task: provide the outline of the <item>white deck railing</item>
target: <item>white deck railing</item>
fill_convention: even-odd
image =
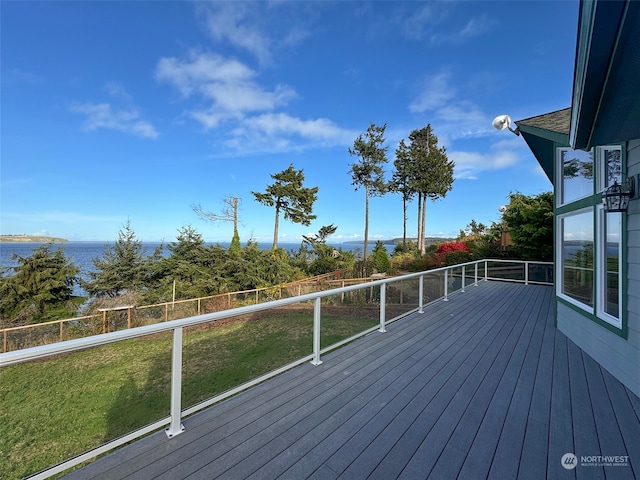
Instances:
[[[151,325],[77,339],[0,354],[0,368],[94,347],[169,331],[173,332],[171,372],[171,399],[169,415],[160,420],[34,475],[31,479],[45,479],[161,428],[166,427],[165,432],[169,438],[179,434],[184,430],[181,420],[185,417],[304,363],[321,364],[322,355],[373,331],[386,332],[386,324],[417,311],[422,313],[425,305],[438,300],[448,301],[448,296],[456,292],[464,292],[467,286],[477,286],[479,280],[498,280],[553,285],[552,263],[509,260],[498,260],[486,259],[405,275],[385,278],[364,284],[350,286],[207,314]],[[182,375],[183,329],[227,318],[259,312],[303,302],[313,302],[313,353],[214,397],[183,410],[181,405],[182,385]],[[320,346],[321,304],[322,298],[359,290],[364,290],[379,287],[379,324],[323,349]],[[386,321],[386,286],[416,278],[418,282],[418,306],[392,319]],[[443,277],[443,295],[425,304],[424,285],[425,277]],[[543,267],[543,275],[532,275],[533,269]]]

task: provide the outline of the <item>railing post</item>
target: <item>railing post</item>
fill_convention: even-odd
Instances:
[[[484,262],[484,281],[488,281],[488,262],[486,259]]]
[[[525,285],[528,285],[529,283],[529,262],[527,261],[526,260],[524,265],[525,271]]]
[[[465,291],[465,270],[466,266],[463,265],[462,268],[462,285],[461,292],[464,293]]]
[[[478,265],[477,261],[474,265],[474,277],[475,281],[474,282],[474,286],[478,287]]]
[[[171,422],[169,426],[165,431],[167,437],[171,438],[183,432],[184,428],[181,422],[181,401],[182,367],[182,336],[183,332],[182,327],[178,327],[173,330],[172,356],[171,379],[171,403],[170,410]]]
[[[447,268],[444,273],[444,301],[448,301],[448,275],[449,271]]]
[[[314,298],[314,320],[313,341],[314,359],[310,362],[314,365],[319,365],[323,362],[320,359],[320,342],[321,310],[321,297]]]
[[[380,287],[380,325],[379,332],[384,333],[386,332],[385,326],[386,308],[386,283],[383,283]]]
[[[423,313],[423,296],[424,296],[423,292],[424,286],[423,288],[423,283],[424,275],[420,275],[419,280],[419,313]]]

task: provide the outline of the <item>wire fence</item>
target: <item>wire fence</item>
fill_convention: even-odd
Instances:
[[[122,305],[98,310],[95,314],[47,322],[0,329],[2,344],[2,353],[78,338],[148,325],[250,305],[317,292],[334,288],[342,282],[343,286],[376,280],[376,278],[342,279],[346,272],[338,271],[294,282],[274,286],[242,291],[225,293],[212,296],[140,306],[132,305]]]

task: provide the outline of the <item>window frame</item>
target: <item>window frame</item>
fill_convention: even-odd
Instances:
[[[620,219],[618,250],[618,318],[607,312],[607,244],[606,231],[607,223],[602,194],[609,185],[609,168],[605,152],[617,149],[620,153],[620,177],[623,177],[626,170],[626,151],[624,144],[595,146],[591,151],[593,164],[592,192],[588,195],[562,203],[564,183],[564,165],[561,152],[574,150],[569,147],[557,143],[554,150],[555,155],[556,195],[555,209],[556,251],[556,291],[557,299],[592,321],[624,338],[627,337],[625,277],[626,218],[623,214]],[[563,220],[571,216],[589,212],[593,215],[593,247],[592,306],[564,293],[564,261],[562,257],[564,241],[564,227]]]

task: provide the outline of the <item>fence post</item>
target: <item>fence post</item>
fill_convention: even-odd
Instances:
[[[60,341],[63,341],[63,321],[60,321],[59,323],[60,327],[59,331],[60,337]]]
[[[172,356],[171,379],[171,402],[170,411],[171,421],[169,426],[165,431],[167,437],[171,438],[183,432],[184,428],[181,422],[181,400],[182,366],[182,337],[183,331],[182,327],[178,327],[173,330]]]
[[[488,281],[488,262],[486,259],[484,262],[484,281]]]
[[[321,306],[321,297],[314,298],[314,319],[313,342],[314,358],[311,363],[314,365],[319,365],[323,362],[320,359],[320,334]]]
[[[201,300],[202,299],[198,298],[197,314],[200,315],[201,313]]]
[[[127,310],[127,328],[130,329],[131,329],[131,308],[130,306]]]
[[[386,310],[386,283],[383,283],[380,287],[380,327],[378,331],[382,333],[386,332],[385,326]]]
[[[424,295],[423,293],[424,289],[423,285],[424,281],[424,275],[420,275],[419,280],[419,313],[423,313],[423,306],[424,302],[423,299]]]
[[[461,292],[464,293],[465,291],[465,272],[466,266],[463,265],[462,268],[462,287]]]
[[[7,351],[7,332],[5,329],[3,332],[3,353],[6,353]]]
[[[444,273],[444,301],[448,301],[448,277],[449,269],[446,269]]]
[[[527,261],[526,260],[524,264],[525,272],[525,285],[528,285],[529,283],[529,262]]]
[[[477,261],[474,265],[474,286],[478,287],[478,264]]]

